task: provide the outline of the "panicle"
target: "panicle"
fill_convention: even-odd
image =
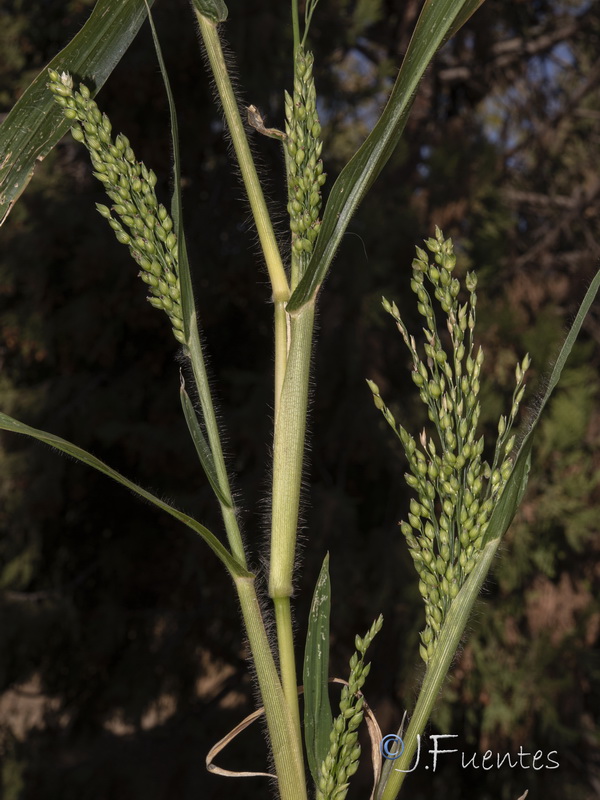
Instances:
[[[370,671],[370,664],[365,664],[364,659],[367,649],[383,625],[383,618],[380,614],[364,637],[356,636],[356,651],[350,660],[350,673],[348,684],[343,687],[339,706],[340,714],[334,721],[330,736],[330,750],[321,765],[317,788],[316,800],[345,800],[349,787],[349,779],[358,769],[361,748],[358,742],[358,728],[364,718],[364,698],[360,692]]]
[[[307,265],[319,232],[320,222],[319,216],[322,202],[321,189],[326,179],[321,158],[322,142],[320,138],[321,130],[316,105],[316,93],[313,72],[313,55],[299,45],[296,56],[293,96],[286,93],[285,98],[287,167],[288,175],[288,209],[292,239],[293,285],[297,283]]]
[[[516,369],[516,386],[509,415],[500,417],[494,457],[491,466],[482,460],[484,440],[476,434],[481,409],[479,398],[483,350],[475,349],[473,333],[476,319],[476,275],[467,272],[465,280],[469,300],[460,304],[461,284],[452,274],[457,261],[451,239],[445,239],[441,230],[436,227],[435,236],[425,241],[426,250],[416,247],[411,286],[417,300],[417,310],[424,320],[424,356],[419,353],[414,337],[409,334],[396,305],[384,299],[383,308],[393,317],[411,355],[413,380],[437,434],[437,447],[432,437],[422,433],[419,447],[414,438],[395,419],[383,400],[376,382],[368,381],[375,404],[400,439],[409,465],[406,482],[417,495],[411,501],[407,519],[399,524],[419,576],[419,589],[425,604],[426,627],[421,634],[420,653],[426,663],[430,660],[449,607],[475,565],[483,544],[490,516],[512,471],[512,454],[515,438],[511,433],[525,388],[524,377],[530,362],[528,355]],[[450,340],[444,346],[438,328],[433,299],[439,304],[446,318],[444,328]]]
[[[138,162],[127,138],[121,134],[113,138],[111,124],[107,116],[101,113],[88,88],[83,83],[75,92],[72,77],[65,72],[61,74],[54,70],[49,70],[49,88],[67,119],[73,122],[72,133],[75,140],[84,144],[89,152],[95,176],[103,185],[112,205],[97,204],[97,210],[108,222],[119,242],[126,245],[140,269],[140,277],[148,287],[150,304],[166,313],[170,320],[174,337],[181,343],[185,343],[179,274],[178,243],[173,228],[173,222],[163,205],[159,204],[155,193],[156,175],[143,164]]]

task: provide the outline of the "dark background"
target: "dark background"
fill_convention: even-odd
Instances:
[[[312,590],[324,553],[330,550],[333,593],[331,673],[344,678],[355,638],[383,611],[386,625],[370,651],[374,666],[364,690],[385,734],[397,730],[404,709],[412,707],[423,671],[417,652],[423,614],[415,574],[397,524],[408,505],[400,448],[374,408],[364,377],[376,380],[397,416],[416,432],[423,423],[401,339],[379,305],[382,294],[397,301],[408,324],[418,324],[409,284],[413,248],[438,225],[456,240],[460,273],[475,267],[479,278],[479,340],[486,350],[482,422],[492,442],[497,418],[510,404],[515,362],[529,351],[533,362],[526,399],[534,400],[600,256],[600,6],[581,0],[518,2],[489,0],[428,69],[402,142],[350,227],[320,299],[298,591],[295,604],[300,652]],[[6,434],[0,452],[0,784],[5,800],[153,800],[269,796],[266,778],[229,782],[205,772],[205,752],[253,708],[253,691],[235,595],[217,560],[200,540],[105,478],[37,444]],[[461,770],[459,758],[447,756],[435,776],[421,768],[404,787],[412,798],[515,800],[528,787],[530,800],[587,800],[600,794],[599,703],[600,570],[598,529],[600,437],[598,350],[600,321],[596,307],[588,319],[537,437],[534,476],[436,711],[430,732],[456,733],[459,751],[476,752],[558,751],[559,770]],[[0,234],[0,403],[3,411],[75,442],[220,532],[217,510],[187,436],[179,405],[176,351],[165,318],[148,307],[135,267],[93,208],[103,199],[82,148],[68,137],[46,158]],[[183,150],[184,208],[197,302],[248,544],[257,568],[264,554],[272,406],[272,314],[267,277],[203,64],[190,10],[183,0],[157,0],[154,12],[178,104]],[[311,31],[329,183],[364,138],[386,99],[421,5],[413,0],[321,0]],[[234,55],[241,101],[258,105],[270,126],[283,126],[282,92],[292,81],[287,3],[232,0],[224,34]],[[97,101],[159,177],[158,195],[168,203],[171,159],[165,96],[146,24]],[[6,112],[30,81],[82,26],[93,1],[0,0],[0,104]],[[285,248],[282,158],[277,143],[250,133]],[[230,769],[264,769],[267,753],[262,737],[250,728],[218,761]],[[370,779],[366,751],[349,797],[368,797]]]

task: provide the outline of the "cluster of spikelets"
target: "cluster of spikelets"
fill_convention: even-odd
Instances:
[[[90,154],[95,176],[103,185],[113,204],[111,208],[97,203],[97,211],[107,219],[119,242],[128,246],[132,256],[140,268],[140,276],[150,289],[149,301],[154,307],[165,311],[170,320],[175,337],[181,344],[185,342],[178,264],[178,245],[171,218],[164,206],[158,203],[154,188],[157,181],[156,175],[137,160],[127,138],[120,134],[113,140],[111,133],[112,126],[106,115],[100,112],[87,87],[81,83],[79,91],[73,91],[73,81],[70,75],[49,69],[49,87],[67,119],[75,123],[71,130],[74,138],[86,146]]]
[[[285,92],[286,136],[288,183],[288,210],[292,235],[292,255],[300,263],[299,278],[310,257],[320,228],[321,188],[326,180],[321,159],[322,142],[320,138],[321,129],[316,108],[316,93],[313,75],[313,56],[299,45],[296,56],[293,97]]]
[[[418,495],[410,501],[408,520],[400,523],[420,578],[419,588],[425,602],[426,626],[421,635],[421,656],[427,664],[433,654],[436,640],[450,605],[477,561],[492,511],[512,471],[511,453],[516,439],[511,431],[525,389],[524,377],[530,362],[528,355],[516,368],[516,386],[509,415],[500,417],[494,457],[491,466],[482,459],[484,440],[475,433],[480,414],[479,392],[483,350],[474,351],[473,334],[476,316],[476,277],[468,272],[465,281],[470,298],[463,304],[459,304],[460,282],[451,276],[456,262],[451,239],[444,240],[442,232],[436,227],[436,235],[425,242],[428,252],[416,247],[411,288],[417,297],[419,314],[424,318],[424,360],[420,357],[414,337],[409,334],[394,303],[383,300],[384,309],[394,318],[412,357],[412,378],[437,432],[437,443],[423,431],[418,443],[396,420],[381,398],[378,386],[369,380],[375,403],[400,439],[411,471],[405,475],[407,483]],[[430,293],[431,289],[447,319],[448,344],[445,348],[438,331]]]
[[[344,800],[348,791],[349,779],[358,769],[361,748],[358,742],[358,729],[364,717],[364,698],[360,692],[369,673],[371,665],[363,663],[366,651],[384,623],[381,614],[364,637],[356,636],[355,643],[356,651],[350,659],[350,674],[348,684],[343,687],[340,703],[340,714],[334,721],[330,737],[330,749],[321,766],[317,789],[316,800]]]

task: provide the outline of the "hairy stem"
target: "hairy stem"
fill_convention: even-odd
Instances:
[[[297,735],[301,741],[300,715],[298,701],[298,685],[296,669],[290,597],[279,597],[274,599],[274,603],[281,677],[284,694],[288,703]]]
[[[288,317],[290,325],[290,348],[278,411],[275,422],[272,497],[271,554],[269,580],[269,593],[275,604],[280,665],[285,695],[299,730],[298,698],[291,618],[290,600],[293,589],[293,575],[297,534],[308,403],[308,388],[314,318],[314,305],[310,304],[295,318]]]
[[[265,259],[272,287],[274,302],[286,301],[291,294],[262,190],[248,143],[244,127],[223,54],[216,26],[196,10],[196,14],[204,43],[240,168],[245,188],[251,207],[261,246]]]
[[[281,800],[307,800],[301,741],[294,733],[295,727],[288,704],[285,698],[267,637],[253,581],[241,578],[235,580],[245,625],[254,659],[260,690],[264,705],[270,741],[278,779],[279,793]]]
[[[188,343],[188,351],[197,389],[207,436],[214,462],[220,489],[228,504],[220,503],[222,515],[231,552],[243,566],[248,567],[242,539],[234,507],[229,480],[224,458],[219,431],[209,386],[205,363],[198,331],[195,315],[191,316],[190,323],[190,331]]]

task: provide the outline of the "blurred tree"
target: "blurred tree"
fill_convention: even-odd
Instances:
[[[401,407],[400,417],[419,418],[401,342],[379,309],[381,293],[400,303],[404,318],[415,320],[414,309],[403,307],[414,243],[438,223],[463,249],[459,269],[477,268],[480,278],[480,335],[487,354],[489,422],[506,403],[516,358],[529,349],[540,377],[598,257],[599,8],[583,0],[506,3],[489,0],[459,35],[445,46],[419,91],[405,137],[349,232],[321,298],[304,567],[296,608],[301,631],[323,553],[331,549],[334,599],[332,671],[343,676],[355,632],[365,629],[380,610],[387,615],[366,689],[385,732],[395,730],[403,708],[413,702],[421,608],[413,570],[394,524],[405,511],[402,458],[374,411],[363,378],[372,376]],[[204,753],[253,705],[236,610],[226,582],[204,546],[103,479],[35,445],[5,436],[1,453],[0,620],[0,742],[4,795],[15,800],[196,797],[216,798],[231,789],[203,769]],[[458,733],[466,748],[504,752],[519,746],[560,752],[560,771],[464,771],[449,760],[438,774],[414,773],[412,796],[515,798],[529,787],[531,798],[592,798],[598,778],[598,582],[598,351],[582,341],[540,436],[530,492],[436,717],[440,731]],[[44,162],[2,231],[0,263],[0,394],[2,410],[71,439],[218,528],[211,496],[197,470],[179,410],[177,362],[162,320],[147,307],[135,271],[93,209],[101,195],[81,150],[67,138]],[[215,382],[256,563],[264,550],[261,498],[268,489],[271,323],[266,276],[256,264],[252,232],[201,65],[185,2],[177,0],[154,10],[181,114],[186,216],[199,311],[212,359]],[[333,0],[318,7],[313,40],[330,182],[370,129],[387,96],[421,4],[394,0]],[[242,101],[258,104],[270,125],[282,125],[282,92],[291,75],[286,4],[249,0],[232,4],[225,34],[241,70]],[[144,29],[99,97],[103,107],[160,177],[162,198],[168,198],[169,150],[166,106],[148,31]],[[0,12],[1,102],[6,110],[45,62],[67,42],[88,14],[93,0],[56,3],[5,1]],[[276,143],[252,134],[268,191],[285,236],[281,155]],[[250,736],[223,761],[249,769],[264,759],[259,737]],[[261,778],[234,786],[240,798],[263,796],[269,787]],[[588,337],[598,343],[598,318],[589,318]]]

